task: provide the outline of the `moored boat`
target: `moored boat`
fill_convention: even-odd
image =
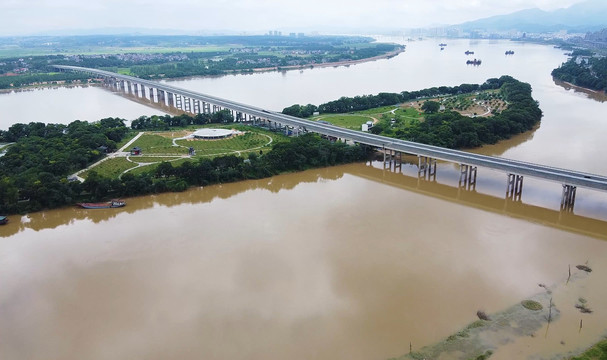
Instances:
[[[7,223],[8,221],[8,217],[6,216],[0,216],[0,225],[3,225]]]
[[[122,207],[126,205],[126,203],[124,200],[120,200],[116,199],[117,200],[112,200],[108,202],[98,203],[78,203],[77,205],[83,208],[88,209],[96,209],[115,208]]]

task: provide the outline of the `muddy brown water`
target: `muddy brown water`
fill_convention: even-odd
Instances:
[[[88,211],[71,207],[10,218],[10,224],[0,227],[0,359],[118,359],[122,358],[237,359],[383,359],[400,355],[443,340],[475,320],[478,309],[493,315],[543,291],[539,283],[554,287],[554,301],[561,314],[558,320],[528,336],[509,339],[496,350],[493,359],[550,359],[585,348],[607,334],[606,258],[607,252],[607,193],[578,189],[574,213],[559,212],[561,184],[526,178],[521,201],[505,200],[506,175],[480,168],[476,189],[458,188],[459,169],[455,164],[439,163],[436,179],[418,179],[415,158],[406,158],[401,172],[384,170],[381,163],[350,165],[168,194],[129,199],[124,209]],[[555,83],[549,72],[566,58],[561,50],[539,45],[504,42],[451,41],[443,52],[430,40],[408,43],[407,52],[393,58],[354,66],[176,81],[174,85],[277,110],[295,103],[319,103],[344,96],[481,82],[507,73],[531,84],[545,116],[540,125],[532,131],[474,152],[607,175],[604,111],[607,104]],[[68,123],[78,118],[92,120],[107,116],[133,117],[164,112],[96,87],[36,90],[0,95],[0,129],[5,129],[15,122],[45,121]],[[471,49],[483,60],[482,67],[466,67],[464,51]],[[574,306],[582,296],[594,313],[582,315]],[[580,279],[565,286],[569,264]],[[594,272],[583,275],[574,266],[588,263]],[[515,49],[515,56],[503,57],[504,50]]]
[[[589,263],[594,271],[569,294],[555,300],[563,313],[562,320],[551,324],[550,336],[529,338],[518,347],[510,343],[503,351],[532,349],[531,353],[572,350],[591,343],[607,330],[606,297],[603,281],[607,241],[587,236],[573,218],[568,230],[528,217],[524,207],[506,215],[490,208],[500,201],[505,208],[510,203],[488,187],[485,195],[471,193],[465,200],[451,199],[449,191],[459,190],[448,180],[418,184],[412,168],[405,166],[401,174],[383,170],[378,163],[342,166],[274,177],[269,179],[205,187],[177,194],[166,194],[129,199],[126,208],[95,211],[69,208],[13,217],[0,236],[0,357],[10,359],[82,359],[146,358],[275,359],[387,358],[407,354],[410,341],[415,348],[439,341],[476,319],[476,311],[498,312],[541,290],[537,283],[556,284],[566,278],[568,264]],[[596,313],[584,316],[584,332],[578,333],[575,323],[581,316],[569,301],[583,295]],[[600,233],[607,228],[596,213]],[[447,176],[451,167],[443,165],[438,168]]]

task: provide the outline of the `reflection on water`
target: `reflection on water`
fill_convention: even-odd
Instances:
[[[588,262],[595,269],[584,285],[583,294],[596,309],[607,307],[600,275],[606,270],[607,243],[570,231],[561,231],[553,210],[539,210],[528,205],[508,203],[498,197],[467,192],[443,184],[449,181],[450,166],[439,165],[439,182],[418,181],[405,166],[401,175],[361,163],[252,181],[194,189],[190,191],[129,199],[126,208],[91,211],[70,208],[29,215],[27,224],[16,219],[1,231],[13,229],[13,234],[0,240],[0,358],[77,359],[85,352],[90,359],[143,358],[218,359],[285,359],[386,358],[407,353],[410,341],[415,349],[442,339],[473,320],[479,308],[491,313],[505,308],[538,291],[537,283],[560,283],[568,265]],[[571,346],[591,343],[606,329],[607,315],[597,311],[588,321],[588,329]],[[546,211],[546,219],[520,220],[531,212]],[[563,303],[561,311],[575,316],[576,309]],[[588,221],[574,215],[568,222]],[[550,331],[559,334],[557,322]]]
[[[576,93],[584,94],[589,98],[602,103],[603,102],[607,101],[607,94],[604,92],[587,89],[573,85],[573,84],[554,79],[554,83],[568,91],[572,90]]]
[[[56,228],[80,220],[88,220],[97,223],[108,221],[123,213],[134,213],[140,210],[162,206],[171,207],[184,204],[210,203],[217,199],[226,199],[250,190],[268,190],[273,193],[291,189],[302,183],[311,183],[341,179],[345,173],[398,188],[476,208],[543,224],[566,230],[600,238],[607,239],[607,214],[601,210],[601,197],[595,200],[599,201],[598,209],[590,207],[588,216],[578,215],[574,212],[560,211],[559,207],[548,208],[546,202],[540,206],[510,199],[500,192],[501,181],[493,182],[483,188],[484,179],[479,179],[479,188],[470,189],[458,186],[457,171],[453,164],[443,163],[439,167],[439,181],[418,176],[413,157],[403,157],[404,168],[385,170],[380,162],[312,170],[288,176],[280,176],[258,180],[244,181],[232,184],[193,189],[180,193],[171,193],[133,198],[129,199],[127,208],[91,210],[75,207],[34,213],[23,216],[14,215],[9,225],[3,226],[0,237],[7,237],[28,229],[37,231]]]

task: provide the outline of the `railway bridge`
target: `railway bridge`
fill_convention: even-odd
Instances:
[[[273,126],[292,130],[297,133],[301,131],[315,133],[368,145],[381,149],[384,155],[384,161],[398,161],[403,153],[418,156],[419,175],[436,176],[436,160],[460,164],[460,186],[475,186],[478,167],[496,170],[507,174],[506,196],[514,200],[520,200],[525,176],[543,179],[562,184],[561,211],[573,211],[577,187],[607,191],[607,176],[588,173],[498,157],[482,155],[386,137],[342,128],[329,124],[307,120],[253,106],[164,84],[157,82],[97,69],[56,65],[59,70],[87,73],[96,78],[101,78],[105,85],[142,98],[149,98],[152,103],[173,107],[192,114],[211,113],[228,109],[237,121],[258,123],[263,122]]]

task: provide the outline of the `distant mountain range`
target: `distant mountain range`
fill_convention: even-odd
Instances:
[[[607,0],[588,0],[569,7],[552,11],[545,11],[537,8],[524,10],[507,15],[500,15],[452,26],[467,31],[471,31],[478,30],[503,32],[512,30],[516,31],[536,33],[545,32],[553,32],[562,30],[566,30],[570,32],[582,32],[595,31],[607,27]]]

